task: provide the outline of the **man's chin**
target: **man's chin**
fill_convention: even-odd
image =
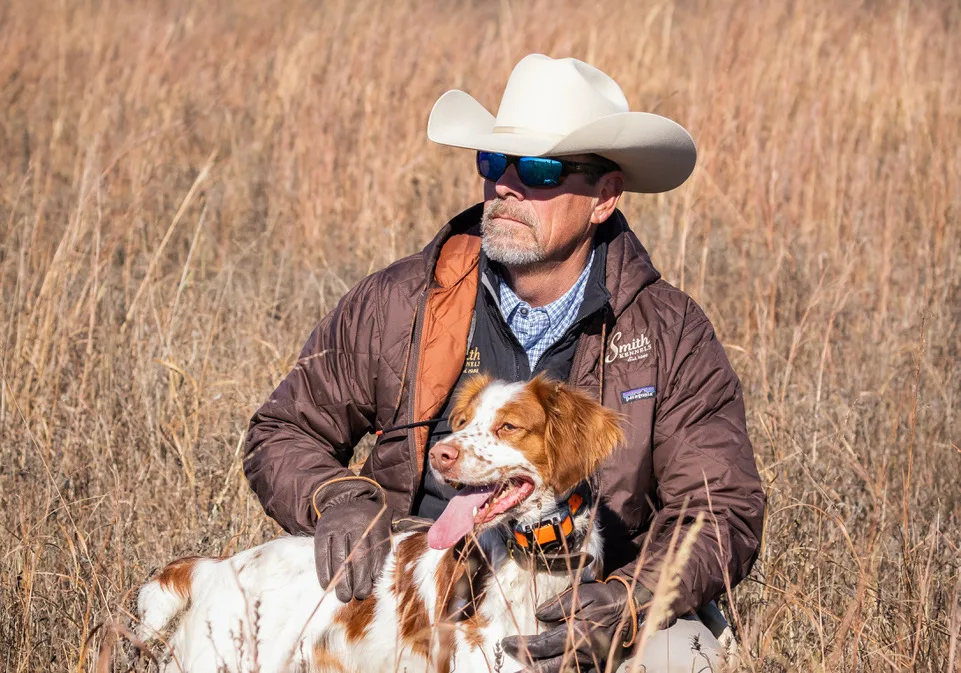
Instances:
[[[544,257],[541,250],[526,248],[511,241],[493,240],[485,236],[482,241],[482,247],[488,259],[506,266],[518,267],[529,266],[543,261]]]
[[[482,246],[485,253],[490,260],[509,266],[524,266],[534,264],[542,261],[544,257],[543,252],[537,244],[533,237],[533,231],[528,225],[512,220],[504,220],[500,218],[495,218],[497,224],[487,223],[482,229]]]

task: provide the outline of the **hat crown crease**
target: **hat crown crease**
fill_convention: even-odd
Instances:
[[[494,124],[494,133],[531,134],[557,138],[562,137],[602,117],[629,111],[628,103],[619,86],[607,75],[587,64],[570,58],[554,60],[540,55],[531,55],[517,64],[508,81]]]

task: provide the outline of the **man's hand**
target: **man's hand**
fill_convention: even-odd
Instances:
[[[379,576],[382,565],[390,549],[390,536],[393,511],[381,503],[382,499],[355,492],[354,484],[348,483],[331,485],[331,489],[340,487],[344,492],[333,494],[326,492],[327,502],[324,508],[318,511],[319,518],[316,526],[314,538],[315,564],[321,586],[325,589],[337,578],[335,589],[337,597],[341,602],[348,602],[352,597],[362,601],[371,594],[374,582]]]
[[[650,598],[650,592],[639,584],[629,593],[630,582],[610,579],[606,582],[580,584],[539,607],[536,613],[538,620],[553,628],[537,636],[510,636],[502,640],[504,650],[517,661],[527,664],[526,670],[541,673],[558,673],[565,669],[603,671],[609,656],[620,656],[623,641],[632,642],[644,609]]]

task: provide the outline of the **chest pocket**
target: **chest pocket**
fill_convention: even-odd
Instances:
[[[604,405],[619,412],[624,418],[624,429],[631,449],[643,447],[649,452],[653,433],[653,425],[661,383],[658,379],[657,355],[653,343],[648,350],[640,353],[636,350],[628,351],[629,355],[605,361]],[[609,358],[614,351],[609,350],[605,357]]]
[[[618,524],[629,537],[635,534],[647,523],[650,512],[650,503],[657,503],[656,482],[653,472],[653,430],[661,383],[658,379],[658,358],[656,341],[645,337],[625,338],[615,331],[605,352],[604,369],[604,406],[621,413],[625,441],[601,470],[604,491],[615,496],[612,504],[617,512]]]

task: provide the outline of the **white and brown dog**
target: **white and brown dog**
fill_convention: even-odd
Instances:
[[[570,587],[573,576],[590,581],[600,573],[601,535],[590,527],[593,513],[582,483],[623,439],[616,415],[580,392],[542,378],[510,384],[477,377],[464,386],[449,420],[454,433],[430,450],[430,463],[437,476],[461,489],[427,532],[397,533],[371,598],[345,604],[320,587],[316,575],[312,537],[283,537],[227,558],[188,558],[173,562],[141,589],[138,601],[142,637],[158,637],[183,613],[168,641],[165,670],[204,671],[453,671],[509,671],[517,668],[498,645],[506,635],[540,633],[535,607]],[[481,558],[486,572],[474,574]]]

